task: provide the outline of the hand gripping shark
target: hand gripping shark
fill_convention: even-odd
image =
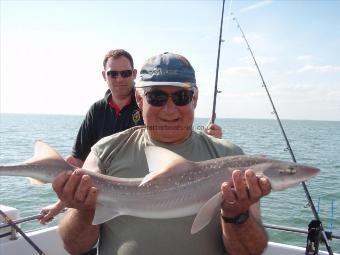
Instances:
[[[95,215],[93,221],[94,225],[100,224],[121,215],[128,215],[146,218],[172,218],[196,215],[191,230],[192,235],[206,226],[214,216],[220,207],[222,200],[220,189],[222,182],[231,180],[232,171],[236,169],[244,171],[250,168],[259,176],[264,176],[268,178],[274,191],[280,191],[295,186],[319,173],[320,169],[310,166],[283,161],[269,159],[265,157],[241,155],[224,157],[200,162],[192,162],[166,149],[154,146],[150,146],[145,149],[146,156],[150,173],[143,178],[120,178],[104,175],[83,169],[81,171],[91,177],[94,185],[98,191]],[[34,157],[23,164],[10,166],[0,166],[0,176],[23,176],[32,178],[44,183],[53,182],[54,178],[61,172],[77,169],[69,164],[53,149],[41,141],[36,141],[35,146],[35,152]]]

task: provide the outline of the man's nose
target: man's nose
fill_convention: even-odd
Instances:
[[[177,108],[171,97],[169,96],[167,101],[165,105],[163,107],[164,110],[169,112],[173,112],[173,111],[177,110]]]
[[[114,79],[114,80],[119,81],[123,80],[124,78],[120,75],[122,74],[118,74]]]

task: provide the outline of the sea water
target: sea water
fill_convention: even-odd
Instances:
[[[330,121],[281,120],[297,161],[315,166],[321,169],[321,173],[307,182],[306,184],[326,230],[333,230],[333,234],[340,235],[340,122]],[[20,163],[32,157],[34,141],[39,140],[45,141],[58,151],[64,157],[70,153],[83,116],[41,115],[0,114],[0,165]],[[291,157],[276,120],[244,119],[217,119],[216,123],[223,128],[223,137],[242,147],[245,153],[249,154],[266,155],[272,158],[292,161]],[[261,200],[262,215],[264,223],[307,229],[309,223],[313,218],[313,213],[308,205],[305,193],[301,185],[282,192],[273,192]],[[8,177],[0,176],[0,203],[18,208],[22,217],[39,214],[41,208],[55,202],[57,198],[50,185],[32,186],[26,178],[18,177]],[[305,247],[307,238],[305,234],[290,233],[273,230],[268,230],[271,241],[280,242]],[[39,228],[52,226],[57,224],[58,218],[45,226],[40,225],[37,221],[22,224],[22,228],[26,231]],[[194,129],[201,130],[207,123],[209,119],[197,118],[194,124]],[[335,252],[340,252],[340,240],[333,240],[330,244]],[[333,218],[332,215],[332,203],[333,205]]]

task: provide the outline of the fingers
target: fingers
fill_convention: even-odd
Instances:
[[[224,201],[228,204],[232,205],[236,203],[237,197],[236,199],[236,195],[233,189],[233,185],[232,182],[224,182],[221,187]]]
[[[92,183],[89,176],[87,175],[83,175],[80,180],[79,184],[77,187],[76,192],[75,190],[74,200],[80,203],[84,203],[87,198],[87,197],[92,185]]]
[[[248,192],[247,187],[245,184],[245,183],[242,172],[239,170],[234,170],[232,174],[232,179],[234,184],[236,196],[239,201],[244,201],[248,199]]]
[[[268,179],[263,177],[262,176],[259,180],[259,184],[262,192],[262,195],[265,196],[269,194],[271,190],[271,185]]]
[[[57,175],[55,179],[52,184],[52,186],[55,192],[56,192],[59,198],[62,193],[63,189],[65,185],[72,173],[71,171],[66,171],[68,172],[63,172]]]
[[[91,206],[96,204],[97,193],[97,189],[95,187],[91,187],[85,200],[84,203],[87,207],[91,207]]]
[[[82,174],[80,170],[78,169],[76,169],[70,176],[63,188],[63,191],[62,198],[69,201],[74,199],[75,198],[75,194],[79,184],[80,184],[82,178]]]
[[[53,183],[53,188],[57,194],[60,200],[68,207],[83,210],[91,210],[95,209],[97,189],[93,187],[91,179],[89,175],[84,175],[81,171],[81,169],[77,169],[73,172],[68,172],[59,174],[55,179]]]
[[[234,170],[232,174],[232,181],[228,182],[222,184],[221,189],[223,197],[222,208],[222,214],[225,216],[233,217],[239,214],[248,210],[251,205],[259,201],[260,198],[270,193],[271,187],[268,179],[264,177],[257,177],[252,170],[249,169],[244,172],[238,170]]]
[[[206,129],[205,130],[206,133],[217,138],[222,138],[222,131],[221,127],[216,124],[209,123]]]
[[[43,210],[42,209],[41,214],[45,214],[39,219],[40,224],[45,224],[51,221],[52,219],[53,221],[54,215],[51,210],[48,211],[44,210]]]
[[[252,202],[254,203],[258,201],[262,196],[262,191],[259,185],[259,179],[252,170],[246,170],[245,174],[246,186],[246,187],[248,191],[248,199]]]

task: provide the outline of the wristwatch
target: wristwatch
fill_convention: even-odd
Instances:
[[[225,223],[230,223],[239,225],[244,223],[249,217],[249,210],[246,211],[234,217],[228,217],[221,215],[222,218]]]

